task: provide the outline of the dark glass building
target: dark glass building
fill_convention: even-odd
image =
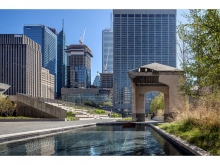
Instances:
[[[55,78],[55,95],[57,92],[57,50],[57,33],[55,29],[53,28],[48,27],[44,25],[40,25],[38,24],[36,25],[33,24],[29,25],[25,25],[23,29],[25,35],[37,43],[41,46],[42,60],[42,67],[43,67],[49,70],[50,74],[53,74]]]
[[[91,86],[91,59],[93,56],[91,52],[90,48],[85,45],[75,44],[71,45],[66,47],[68,48],[65,50],[67,54],[67,88],[90,88]]]
[[[113,15],[114,19],[113,26],[113,76],[114,96],[113,100],[114,108],[115,109],[125,110],[123,109],[131,110],[131,103],[132,99],[131,84],[130,79],[128,78],[127,71],[138,68],[141,66],[156,62],[162,64],[167,65],[172,67],[176,67],[176,36],[175,38],[176,30],[176,10],[155,10],[151,9],[141,10],[121,10],[115,9],[117,10],[113,10]],[[150,94],[147,95],[151,96]]]
[[[65,51],[66,47],[66,39],[64,31],[64,27],[63,27],[58,36],[57,49],[57,96],[55,97],[60,98],[61,98],[61,89],[62,87],[66,87],[67,83],[67,56]]]

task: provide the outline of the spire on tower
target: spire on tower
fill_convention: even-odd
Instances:
[[[62,30],[64,30],[64,19],[62,19]]]

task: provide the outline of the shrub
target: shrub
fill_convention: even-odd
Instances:
[[[94,113],[99,114],[103,114],[107,113],[103,110],[99,110],[97,109],[93,111]]]
[[[194,102],[186,106],[183,104],[181,104],[182,109],[179,109],[177,119],[176,121],[168,124],[164,124],[158,126],[170,133],[180,137],[185,140],[209,152],[213,155],[220,155],[220,119],[220,106],[219,108],[220,99],[214,99],[220,97],[215,95],[217,94],[212,94],[214,95],[202,96],[196,100],[196,103]]]
[[[67,121],[71,121],[78,120],[78,118],[74,117],[74,114],[72,114],[72,111],[67,111],[66,115],[66,119]]]
[[[68,117],[72,116],[72,111],[67,111],[66,114],[67,118]]]
[[[113,113],[112,115],[111,113],[111,117],[116,118],[120,117],[119,116],[117,113]]]
[[[13,116],[14,112],[17,110],[18,106],[16,102],[12,101],[7,98],[2,97],[1,95],[0,98],[0,116]]]

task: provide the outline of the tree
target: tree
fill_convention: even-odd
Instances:
[[[152,112],[157,113],[158,110],[164,110],[164,95],[161,93],[153,99],[150,106],[150,112],[152,113],[154,113]]]
[[[178,35],[181,40],[188,46],[187,52],[189,56],[185,63],[183,68],[184,72],[185,81],[180,84],[180,89],[184,94],[189,95],[193,95],[193,94],[198,96],[203,95],[204,88],[211,87],[215,89],[219,89],[220,85],[220,15],[219,10],[207,10],[190,10],[188,15],[185,15],[189,23],[183,24],[178,25]],[[192,86],[197,86],[198,88],[197,92],[192,92]]]
[[[16,102],[12,101],[7,98],[0,96],[0,116],[13,116],[13,113],[17,110],[18,106],[17,106]]]

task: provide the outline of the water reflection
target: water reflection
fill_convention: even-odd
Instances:
[[[145,126],[138,126],[131,128],[124,128],[121,126],[99,126],[80,129],[48,137],[31,140],[1,145],[0,146],[0,155],[52,155],[56,156],[61,155],[89,155],[93,156],[100,155],[116,155],[114,156],[121,155],[182,155],[186,154],[178,150],[149,127]]]
[[[27,155],[53,155],[55,151],[54,148],[55,144],[54,137],[48,137],[44,139],[37,139],[32,142],[27,143],[25,144],[26,152]]]

